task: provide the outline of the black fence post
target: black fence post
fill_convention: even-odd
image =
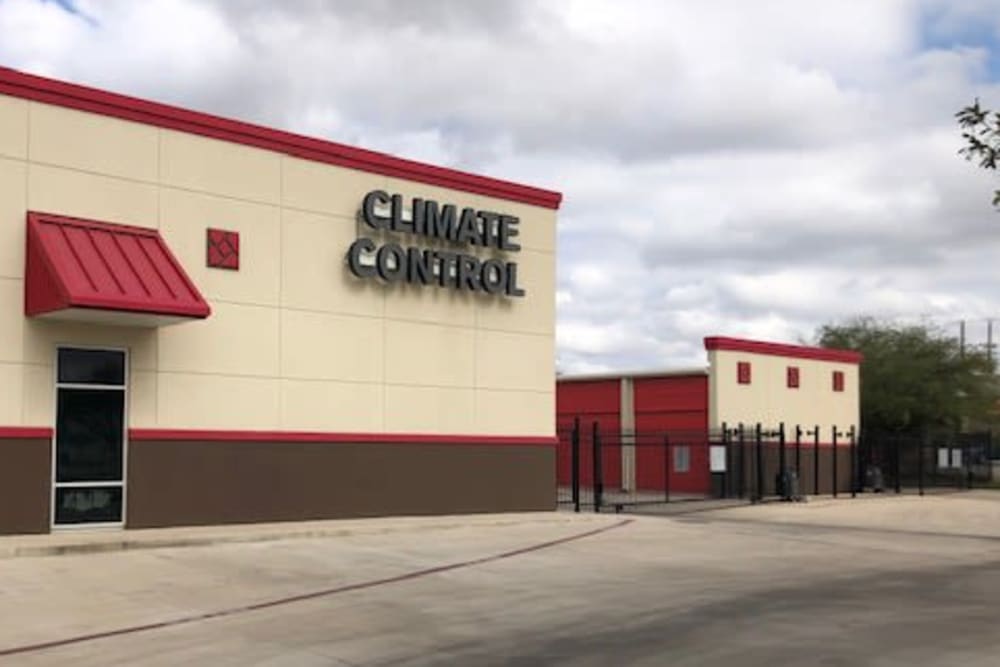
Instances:
[[[813,432],[814,442],[813,456],[814,472],[814,495],[819,495],[820,491],[819,481],[820,475],[820,466],[819,462],[820,454],[820,428],[818,424],[814,426]]]
[[[918,466],[918,488],[920,497],[924,495],[924,451],[923,440],[922,438],[917,442]]]
[[[665,462],[664,469],[665,477],[664,482],[665,500],[666,504],[670,502],[670,482],[671,460],[671,455],[669,435],[665,435],[664,438],[664,458]]]
[[[795,464],[796,474],[801,481],[801,450],[802,428],[797,423],[795,431],[795,457],[796,462]]]
[[[895,490],[896,494],[901,494],[902,487],[901,480],[901,460],[900,462],[901,455],[900,440],[898,436],[893,439],[894,445],[894,461],[895,483]]]
[[[835,424],[832,428],[832,481],[833,485],[832,494],[835,499],[838,495],[838,451],[838,431]]]
[[[594,505],[596,514],[600,512],[603,498],[603,476],[601,450],[601,446],[598,422],[594,420],[592,430],[592,445],[593,463],[592,467],[593,475],[593,483]]]
[[[971,448],[971,446],[968,439],[963,439],[963,448],[962,459],[964,471],[964,475],[966,480],[966,489],[972,490],[973,486],[973,477],[971,461],[969,457]]]
[[[744,427],[741,422],[738,427],[738,438],[737,443],[740,463],[738,485],[738,495],[741,499],[746,497],[746,475],[745,436]]]
[[[779,434],[779,474],[783,475],[786,468],[786,453],[785,430],[785,425],[783,421],[779,425],[778,436]]]
[[[571,437],[571,486],[572,500],[574,507],[574,511],[578,513],[580,509],[580,419],[577,415],[574,419],[573,429]]]
[[[788,495],[788,490],[786,487],[786,469],[787,465],[786,450],[786,441],[785,426],[784,422],[780,422],[778,431],[779,443],[779,466],[778,476],[776,479],[775,489],[776,495],[779,495],[783,498]]]
[[[856,498],[859,478],[858,473],[857,439],[856,436],[856,426],[852,425],[849,430],[849,434],[851,451],[851,497]]]
[[[992,462],[994,455],[992,426],[987,433],[988,444],[987,457],[987,461],[986,461],[988,473],[987,481],[992,482],[994,481],[993,476],[993,471]]]
[[[759,501],[763,500],[764,488],[764,477],[762,447],[762,425],[758,422],[755,427],[755,469],[756,467],[755,484],[756,488],[754,493],[755,501]]]
[[[723,474],[722,491],[722,498],[729,498],[733,490],[730,487],[731,481],[731,477],[730,473],[733,466],[728,429],[726,422],[722,422],[722,445],[724,449],[725,457],[725,464],[726,468]],[[711,432],[708,433],[710,466],[711,466],[711,443],[712,437]]]

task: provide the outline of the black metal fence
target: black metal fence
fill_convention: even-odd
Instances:
[[[876,432],[866,433],[860,444],[860,467],[858,471],[862,485],[898,492],[913,491],[922,494],[930,490],[965,489],[993,485],[992,471],[993,445],[991,431],[956,433],[882,433]]]
[[[819,426],[768,429],[759,424],[727,426],[717,430],[625,432],[602,429],[599,421],[586,424],[577,419],[560,427],[557,457],[558,500],[561,505],[587,509],[621,511],[629,508],[695,501],[759,502],[771,499],[797,500],[808,495],[856,495],[863,492],[925,492],[931,489],[966,489],[992,483],[992,437],[989,432],[940,434],[858,433]]]

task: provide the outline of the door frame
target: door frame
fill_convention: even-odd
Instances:
[[[54,348],[52,385],[53,389],[53,424],[50,451],[50,513],[49,517],[50,531],[101,530],[118,530],[124,528],[126,523],[128,494],[127,489],[129,441],[128,436],[129,413],[130,357],[128,348],[118,346],[91,344],[57,343]],[[81,389],[111,391],[121,391],[123,395],[122,436],[122,471],[121,480],[117,482],[79,482],[57,483],[57,454],[59,388]],[[57,486],[78,488],[120,486],[122,490],[121,521],[68,524],[56,524],[56,494]],[[59,352],[63,349],[95,350],[122,353],[124,357],[124,383],[121,387],[115,386],[59,382]]]

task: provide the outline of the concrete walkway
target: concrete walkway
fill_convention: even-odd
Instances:
[[[114,536],[87,535],[17,538],[18,547],[66,551],[66,539],[78,540],[60,557],[24,555],[0,561],[0,665],[78,665],[570,665],[713,666],[834,665],[995,667],[1000,650],[995,600],[1000,599],[1000,539],[994,527],[999,495],[961,495],[919,498],[888,497],[730,508],[673,517],[549,514],[363,520],[350,522],[137,532]],[[107,544],[132,545],[116,551],[86,552]]]

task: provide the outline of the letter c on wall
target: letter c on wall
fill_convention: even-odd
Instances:
[[[380,204],[384,206],[388,206],[391,200],[390,196],[384,191],[380,190],[374,190],[367,193],[363,199],[362,208],[362,217],[367,224],[374,229],[387,229],[390,225],[391,221],[389,217],[379,216],[375,211],[376,205]]]
[[[348,264],[351,271],[354,275],[363,278],[372,277],[375,273],[375,266],[361,264],[361,257],[362,253],[370,253],[374,251],[376,247],[375,243],[369,238],[360,238],[353,242],[350,246],[347,254]]]

